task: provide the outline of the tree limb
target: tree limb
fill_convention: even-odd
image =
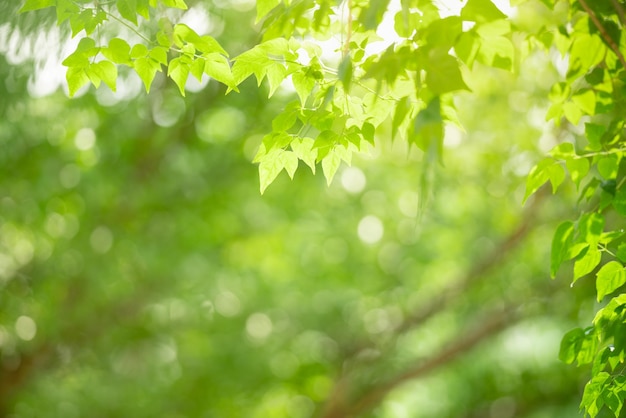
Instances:
[[[512,308],[504,311],[491,312],[487,314],[481,326],[474,329],[451,344],[447,346],[437,354],[386,382],[371,388],[349,405],[344,402],[336,402],[330,405],[322,416],[324,418],[340,418],[355,417],[370,409],[382,401],[387,394],[402,384],[410,380],[425,376],[438,368],[451,362],[469,351],[487,338],[507,328],[520,318]]]

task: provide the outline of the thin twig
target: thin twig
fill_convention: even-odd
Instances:
[[[620,50],[618,46],[610,36],[606,30],[593,11],[590,9],[585,0],[579,0],[580,4],[587,13],[594,24],[599,31],[602,37],[612,50],[617,56],[620,62],[625,69],[626,67],[626,60]]]
[[[129,24],[124,21],[113,14],[103,9],[102,10],[108,17],[112,18],[120,23],[125,26],[136,34],[141,38],[150,44],[154,43],[153,42],[153,41],[146,37],[136,29]]]

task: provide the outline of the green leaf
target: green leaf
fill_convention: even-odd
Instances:
[[[282,170],[284,167],[285,161],[281,156],[285,151],[282,149],[274,149],[263,156],[260,160],[259,168],[260,190],[262,195],[266,189],[274,180]]]
[[[409,97],[404,97],[397,102],[396,107],[392,121],[392,132],[391,139],[394,139],[401,125],[404,121],[409,111],[413,106],[411,105]]]
[[[558,166],[558,162],[551,158],[545,158],[532,168],[527,178],[526,185],[526,190],[523,202],[525,202],[529,196],[536,192],[546,181],[550,180],[552,184],[553,192],[555,191],[559,184],[563,181],[565,174],[562,167]],[[557,168],[554,168],[556,164]]]
[[[268,80],[269,84],[269,90],[268,97],[271,97],[275,92],[287,75],[287,69],[280,63],[274,63],[273,65],[269,65],[266,69],[266,76]]]
[[[195,31],[185,24],[181,23],[174,25],[173,32],[176,46],[182,47],[184,43],[188,43],[192,44],[200,43],[201,39],[199,35]]]
[[[560,346],[559,355],[559,359],[565,363],[570,364],[574,362],[580,350],[581,342],[585,335],[583,329],[577,328],[567,332],[563,337]]]
[[[73,97],[76,92],[82,87],[90,81],[90,80],[84,68],[73,67],[69,67],[66,73],[66,79],[68,84],[69,94],[70,97]]]
[[[350,88],[352,80],[353,72],[353,66],[351,58],[349,54],[346,54],[342,60],[338,68],[337,73],[338,78],[343,85],[346,92],[348,92]]]
[[[589,148],[592,150],[597,151],[602,148],[601,141],[602,137],[606,131],[606,127],[605,126],[592,123],[585,123],[585,135],[589,143]]]
[[[148,56],[148,47],[142,44],[135,44],[137,45],[133,45],[133,49],[130,50],[130,57],[133,58],[143,58]]]
[[[70,19],[74,15],[80,13],[80,9],[78,5],[72,0],[56,0],[56,4],[57,24],[59,25],[65,21],[65,20]]]
[[[601,176],[608,180],[616,178],[618,172],[620,159],[618,155],[614,154],[610,154],[608,155],[604,155],[599,157],[597,164],[597,169]]]
[[[618,247],[617,249],[616,256],[618,259],[624,263],[626,263],[626,243],[621,243]]]
[[[204,58],[200,57],[200,58],[195,59],[192,63],[189,68],[189,70],[194,77],[199,81],[201,81],[204,74],[204,70],[206,62]]]
[[[387,11],[390,0],[372,0],[365,3],[366,7],[362,11],[359,16],[358,21],[363,24],[363,27],[367,30],[375,30],[381,22],[384,14]]]
[[[168,71],[168,75],[177,85],[182,96],[185,96],[185,92],[184,88],[189,74],[190,68],[189,64],[183,61],[181,57],[179,57],[171,60],[169,64]]]
[[[208,75],[218,81],[226,85],[233,90],[238,91],[234,81],[233,75],[227,58],[217,53],[211,53],[206,55],[205,56],[206,62],[204,71]]]
[[[317,162],[319,162],[328,155],[330,151],[334,148],[338,138],[338,135],[333,131],[328,129],[321,132],[315,139],[313,148],[317,151]]]
[[[161,0],[163,4],[169,7],[176,8],[184,10],[187,10],[188,8],[184,0]]]
[[[566,166],[572,180],[578,188],[581,181],[589,172],[590,164],[587,158],[566,158]]]
[[[427,27],[423,36],[429,46],[436,47],[443,47],[449,50],[449,49],[455,45],[458,37],[462,32],[462,21],[460,17],[456,16],[450,16],[445,18],[436,20],[434,21]]]
[[[569,66],[567,74],[567,79],[571,81],[576,79],[586,74],[590,68],[594,67],[602,61],[606,53],[606,47],[599,36],[594,34],[592,35],[585,33],[577,33],[574,39],[569,52]]]
[[[149,20],[150,18],[150,9],[149,0],[135,0],[136,2],[136,10],[137,14],[141,15],[144,19]]]
[[[441,104],[439,95],[429,102],[426,108],[420,111],[416,116],[414,121],[411,142],[415,143],[422,151],[427,152],[435,151],[439,159],[441,156],[443,137],[443,121],[441,115]]]
[[[114,64],[109,61],[104,60],[99,62],[95,63],[90,66],[90,70],[94,73],[103,81],[109,86],[112,91],[116,92],[117,68]]]
[[[124,40],[119,38],[114,38],[109,41],[109,46],[101,50],[102,55],[111,61],[118,64],[125,64],[130,65],[130,47],[128,43]]]
[[[117,0],[116,4],[119,12],[122,17],[136,25],[137,25],[137,15],[136,0]]]
[[[285,55],[289,53],[289,44],[287,40],[282,38],[276,38],[258,45],[234,58],[235,62],[232,69],[234,80],[237,85],[241,83],[251,75],[254,74],[259,85],[265,77],[271,67],[279,66],[283,68],[282,77],[286,76],[286,70],[282,61]],[[277,79],[281,74],[281,70],[274,69],[273,78],[273,82],[276,86]]]
[[[552,186],[552,193],[555,194],[559,186],[564,181],[565,177],[565,170],[560,164],[556,163],[547,167],[547,171],[550,182]]]
[[[284,167],[286,171],[292,180],[293,178],[298,166],[298,159],[295,153],[290,151],[285,151],[280,154],[280,158]]]
[[[469,0],[461,11],[461,18],[464,20],[479,22],[487,22],[499,19],[505,19],[506,15],[499,10],[490,0]]]
[[[159,63],[167,66],[168,63],[167,58],[167,53],[168,49],[164,47],[160,46],[155,47],[149,51],[149,57],[153,59]]]
[[[294,85],[295,90],[299,97],[302,105],[305,105],[307,99],[311,94],[315,86],[316,80],[308,76],[305,68],[303,71],[299,71],[293,74],[292,75],[292,81]]]
[[[150,58],[146,57],[136,59],[133,63],[133,67],[138,75],[142,80],[148,93],[150,89],[151,84],[155,76],[157,71],[160,71],[160,64]]]
[[[454,48],[457,57],[465,63],[470,68],[472,68],[473,64],[477,57],[480,50],[482,40],[475,31],[468,31],[470,32],[465,32],[460,35]]]
[[[573,96],[572,95],[572,100],[578,107],[578,108],[588,115],[595,115],[596,97],[595,93],[591,90],[586,90]]]
[[[626,282],[626,272],[623,265],[616,261],[611,261],[606,264],[598,271],[596,283],[597,297],[599,303],[603,297],[613,292],[620,287]]]
[[[439,48],[435,48],[428,53],[428,62],[426,70],[426,82],[430,90],[437,95],[458,90],[469,90],[462,77],[457,59],[448,54],[446,50]]]
[[[303,161],[310,167],[311,171],[315,174],[316,166],[315,164],[317,156],[317,150],[313,149],[314,143],[314,139],[306,137],[308,138],[298,138],[294,140],[289,144],[291,148],[297,157],[299,159]]]
[[[52,7],[56,5],[56,0],[26,0],[25,4],[20,9],[18,13],[22,13],[41,9],[49,7]]]
[[[572,283],[574,283],[580,278],[586,275],[594,270],[596,266],[600,263],[601,259],[601,254],[599,250],[595,247],[589,246],[584,254],[584,255],[578,257],[574,264],[574,272],[573,279]]]
[[[272,128],[274,132],[282,131],[286,131],[290,129],[295,123],[300,112],[300,107],[299,102],[295,101],[289,103],[282,112],[277,115],[272,122]]]
[[[562,262],[568,259],[569,250],[572,243],[572,238],[574,230],[574,224],[570,221],[565,221],[558,226],[555,232],[552,243],[551,254],[551,277],[554,278]]]
[[[280,0],[257,0],[256,5],[256,11],[257,11],[255,24],[257,23],[262,19],[273,9],[280,4]]]
[[[324,175],[327,181],[327,185],[330,185],[334,176],[335,175],[340,164],[341,160],[340,156],[332,149],[322,160],[322,167]]]
[[[581,216],[578,223],[579,239],[594,246],[598,243],[603,232],[605,220],[602,214],[594,212],[586,213]]]
[[[601,398],[601,394],[605,389],[607,380],[609,380],[610,376],[607,372],[600,372],[587,383],[584,390],[581,406],[591,418],[595,418],[604,404],[604,402]]]
[[[89,63],[89,58],[95,56],[98,52],[98,48],[95,47],[95,42],[92,38],[86,37],[80,40],[75,51],[62,62],[62,65],[69,67],[73,67],[82,68],[88,67]]]

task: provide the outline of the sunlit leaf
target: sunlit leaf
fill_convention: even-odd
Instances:
[[[603,297],[613,292],[626,283],[626,272],[623,265],[616,261],[611,261],[606,264],[598,271],[596,283],[597,295],[597,300],[601,301]]]
[[[553,237],[551,255],[551,277],[555,277],[559,267],[567,258],[568,260],[569,249],[572,242],[572,238],[574,230],[574,226],[572,222],[568,221],[565,221],[558,226]]]

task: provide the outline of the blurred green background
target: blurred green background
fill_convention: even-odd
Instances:
[[[532,56],[517,75],[478,67],[464,75],[473,92],[456,98],[463,130],[452,127],[447,131],[444,163],[433,170],[428,197],[419,192],[423,165],[421,153],[382,133],[374,150],[341,169],[331,186],[302,166],[292,182],[283,172],[263,196],[259,195],[257,169],[251,161],[274,116],[295,93],[286,88],[268,101],[266,88],[248,80],[238,93],[224,94],[224,88],[214,82],[190,84],[185,99],[161,73],[148,96],[135,76],[123,74],[118,93],[92,88],[70,101],[59,84],[66,33],[55,28],[46,12],[17,16],[14,1],[0,4],[0,281],[0,417],[319,417],[332,399],[353,399],[422,365],[431,367],[398,385],[382,400],[363,409],[363,417],[569,418],[579,416],[578,405],[588,371],[558,362],[560,336],[570,328],[588,323],[594,309],[583,296],[594,284],[583,278],[571,290],[564,279],[551,281],[548,272],[551,234],[560,220],[575,213],[575,200],[534,198],[522,207],[525,177],[532,165],[563,135],[574,135],[544,122],[547,94],[557,75],[554,62],[542,55]],[[242,51],[258,39],[254,24],[254,3],[214,1],[198,4],[184,17],[218,38],[228,51]],[[532,18],[546,18],[538,5]]]

